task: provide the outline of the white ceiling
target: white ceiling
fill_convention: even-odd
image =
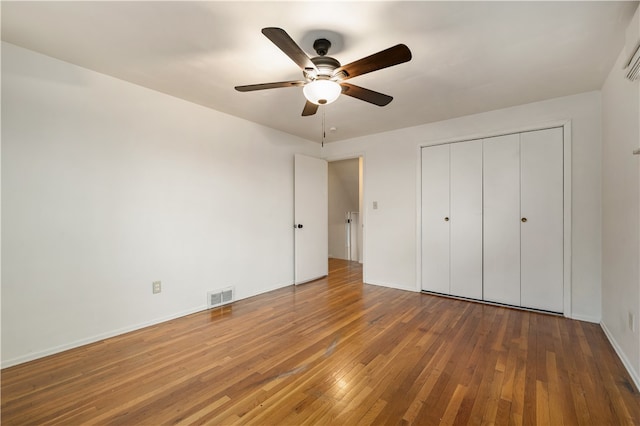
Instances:
[[[323,110],[326,118],[327,142],[334,141],[562,96],[599,89],[623,45],[625,29],[638,2],[384,2],[380,1],[336,2],[317,1],[295,2],[144,2],[14,2],[2,1],[2,36],[3,40],[53,57],[315,141],[321,141]],[[410,62],[354,78],[351,83],[394,96],[390,105],[381,108],[344,95],[312,116],[300,117],[305,98],[300,87],[241,93],[233,89],[237,85],[302,79],[301,70],[260,32],[262,28],[271,26],[284,28],[311,57],[313,40],[323,35],[335,44],[328,54],[345,64],[399,43],[407,44],[414,56]]]

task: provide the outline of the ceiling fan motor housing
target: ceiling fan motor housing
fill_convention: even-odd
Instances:
[[[316,67],[318,71],[317,77],[324,77],[329,78],[333,76],[333,71],[341,66],[340,62],[333,58],[326,56],[319,56],[310,59]]]

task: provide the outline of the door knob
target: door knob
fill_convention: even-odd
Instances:
[[[447,221],[449,221],[449,217],[445,217],[444,220],[445,221],[449,222]]]
[[[526,221],[527,223],[527,218],[525,217],[524,216],[521,220],[521,222],[525,223]]]
[[[300,229],[304,227],[303,226],[302,224],[298,224],[297,227],[298,228]]]

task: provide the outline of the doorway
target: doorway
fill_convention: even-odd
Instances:
[[[357,157],[328,162],[328,257],[331,258],[363,263],[363,216],[362,212],[363,202],[363,157]]]

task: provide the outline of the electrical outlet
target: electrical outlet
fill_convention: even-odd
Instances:
[[[378,209],[378,203],[377,201],[373,201],[373,209]]]
[[[156,294],[161,292],[161,281],[154,281],[152,284],[152,288],[153,294]]]

